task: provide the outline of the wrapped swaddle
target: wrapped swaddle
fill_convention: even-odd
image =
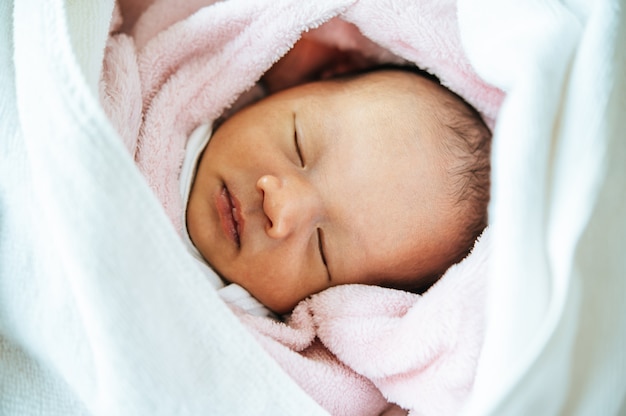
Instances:
[[[110,40],[103,83],[104,104],[113,103],[106,96],[126,97],[130,92],[142,95],[117,102],[109,114],[137,114],[139,109],[118,110],[142,102],[143,120],[135,138],[125,139],[138,164],[178,227],[184,227],[184,210],[194,163],[210,134],[210,127],[195,128],[198,123],[208,126],[237,100],[237,104],[254,99],[254,82],[303,35],[347,52],[358,52],[374,63],[413,62],[425,66],[479,108],[491,126],[503,93],[479,80],[468,64],[459,44],[454,2],[412,5],[407,16],[394,16],[393,25],[375,17],[380,4],[369,7],[332,2],[303,6],[296,15],[300,20],[276,18],[276,13],[291,16],[293,5],[273,2],[271,10],[261,3],[247,6],[228,2],[210,5],[190,14],[181,12],[181,21],[172,21],[172,3],[158,2],[139,19],[132,36],[114,34]],[[422,296],[376,287],[337,287],[301,303],[285,325],[248,316],[258,314],[260,305],[236,284],[220,290],[251,331],[300,386],[333,414],[378,414],[392,403],[421,414],[453,414],[458,412],[471,389],[482,340],[487,243],[482,243],[464,265],[451,271],[438,284]],[[185,146],[188,154],[182,171],[183,185],[182,204],[172,188]],[[122,87],[128,91],[115,91],[116,84],[134,70],[133,81],[142,84]],[[185,232],[181,233],[195,259],[202,260]],[[200,263],[208,277],[220,289],[219,277]],[[413,20],[429,22],[416,31]],[[122,132],[126,118],[114,122]],[[376,33],[375,42],[362,35]],[[155,31],[156,23],[164,24],[163,31]],[[359,343],[369,346],[361,351]],[[138,65],[133,64],[136,51]]]
[[[354,287],[339,288],[304,303],[287,327],[244,314],[237,317],[219,298],[180,241],[180,197],[177,180],[186,139],[195,126],[214,119],[291,47],[301,34],[335,18],[355,24],[375,46],[432,71],[489,118],[496,115],[502,95],[484,86],[472,68],[508,94],[495,123],[491,224],[485,247],[489,247],[485,335],[467,414],[526,415],[533,408],[547,414],[623,414],[626,388],[623,365],[626,328],[623,238],[626,233],[624,201],[624,140],[625,12],[619,0],[589,2],[460,0],[458,4],[385,1],[224,1],[203,9],[204,1],[158,2],[141,17],[131,37],[109,33],[113,1],[20,0],[0,3],[0,276],[0,413],[62,415],[326,414],[341,407],[341,391],[325,396],[322,385],[309,386],[286,375],[290,357],[307,364],[318,362],[331,381],[346,378],[354,402],[348,411],[387,409],[391,401],[408,408],[431,405],[410,391],[398,392],[373,369],[342,353],[367,354],[366,344],[346,349],[325,324],[347,311],[339,308],[322,320],[318,305],[363,291]],[[391,322],[390,329],[401,329],[405,318],[420,313],[429,299],[402,295],[398,310],[362,309]],[[192,54],[210,43],[220,59]],[[435,17],[440,14],[459,24],[451,29]],[[438,47],[428,51],[415,49],[419,40]],[[189,29],[208,36],[180,38]],[[295,328],[293,342],[278,340]],[[379,365],[394,367],[391,353]],[[440,24],[447,36],[437,37]],[[356,397],[352,388],[365,386]]]

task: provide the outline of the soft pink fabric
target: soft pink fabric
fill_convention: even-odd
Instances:
[[[357,415],[378,414],[388,407],[387,401],[410,411],[411,415],[457,415],[472,389],[476,365],[481,349],[484,326],[484,307],[489,237],[486,231],[468,258],[453,267],[426,293],[419,295],[375,286],[347,285],[331,288],[301,302],[285,324],[239,312],[241,320],[250,328],[260,342],[304,389],[333,415]]]
[[[380,62],[410,61],[438,76],[444,84],[475,106],[492,126],[503,96],[500,91],[481,82],[470,66],[461,48],[456,18],[456,3],[451,0],[313,0],[231,0],[219,2],[212,0],[175,1],[157,0],[139,19],[130,36],[113,32],[107,46],[100,92],[103,107],[178,231],[182,228],[183,208],[179,190],[179,176],[187,137],[198,124],[213,121],[243,93],[251,88],[267,69],[291,48],[303,33],[339,47],[359,51]],[[236,312],[270,354],[308,393],[333,414],[361,415],[399,412],[396,404],[416,415],[457,413],[470,391],[482,339],[484,282],[488,242],[484,239],[465,261],[451,270],[423,296],[371,286],[344,286],[328,290],[300,303],[286,325]],[[116,17],[112,31],[120,25]]]

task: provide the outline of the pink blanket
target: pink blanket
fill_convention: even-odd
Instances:
[[[492,126],[502,98],[501,92],[485,84],[477,77],[463,54],[458,33],[454,0],[319,0],[307,2],[296,0],[232,0],[216,2],[210,0],[156,1],[140,18],[129,36],[116,32],[122,23],[116,13],[106,53],[100,92],[103,107],[176,228],[181,230],[183,209],[178,181],[187,136],[197,125],[215,120],[260,78],[304,33],[345,50],[356,50],[379,62],[407,60],[437,75],[443,83],[475,106]],[[471,389],[482,340],[484,287],[489,236],[485,236],[465,261],[449,270],[441,280],[422,296],[371,286],[346,286],[333,288],[303,301],[285,324],[236,312],[265,348],[305,390],[332,414],[351,415],[377,414],[407,409],[412,414],[453,414],[459,411]]]
[[[449,270],[444,277],[422,296],[374,286],[350,285],[334,287],[300,302],[286,324],[244,314],[239,317],[255,334],[257,338],[295,380],[333,415],[355,415],[380,414],[393,403],[418,415],[448,415],[457,414],[471,390],[474,378],[474,372],[482,343],[487,259],[489,250],[489,237],[485,232],[469,258]]]

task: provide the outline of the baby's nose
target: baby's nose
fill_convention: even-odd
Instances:
[[[314,187],[303,179],[294,176],[286,177],[280,177],[273,175],[264,175],[257,180],[257,188],[263,193],[263,210],[269,221],[265,231],[272,238],[279,239],[284,238],[300,230],[313,226],[320,216],[321,210],[321,202],[319,196]]]

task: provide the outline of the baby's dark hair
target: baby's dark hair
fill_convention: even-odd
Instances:
[[[449,173],[453,183],[454,198],[459,215],[463,216],[464,229],[461,236],[457,261],[465,257],[471,250],[477,238],[488,224],[488,205],[490,197],[490,168],[491,132],[477,111],[459,96],[446,89],[443,105],[446,111],[436,111],[435,116],[449,133],[442,143],[444,151],[453,161],[449,168]]]

